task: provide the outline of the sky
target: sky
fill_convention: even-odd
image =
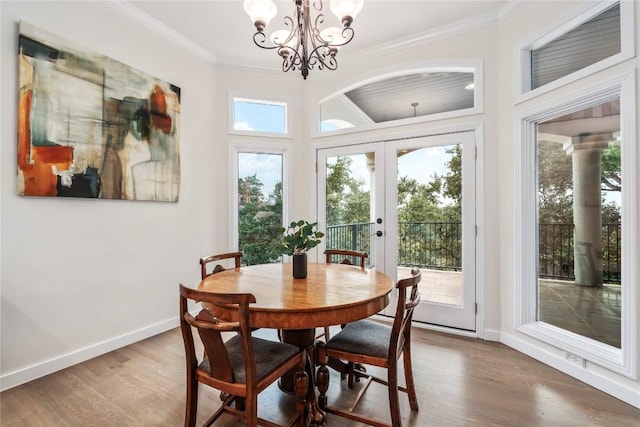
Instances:
[[[255,175],[263,184],[262,192],[266,198],[273,193],[276,183],[282,181],[282,155],[276,154],[239,153],[238,164],[239,178],[243,178]]]

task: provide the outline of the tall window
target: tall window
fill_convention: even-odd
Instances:
[[[279,230],[283,223],[283,154],[239,152],[237,157],[238,165],[238,247],[243,253],[243,261],[248,265],[276,262],[281,260],[281,235]]]
[[[591,106],[537,124],[538,238],[539,255],[538,312],[539,320],[594,340],[621,348],[621,271],[622,257],[621,210],[622,178],[621,174],[620,99],[616,99]]]
[[[635,75],[627,74],[589,87],[572,96],[565,96],[521,117],[522,142],[519,146],[519,201],[517,270],[519,274],[517,289],[518,330],[565,351],[567,360],[580,366],[592,363],[633,378],[637,375],[638,322],[637,287],[638,266],[635,260],[637,252],[637,160],[635,110]]]

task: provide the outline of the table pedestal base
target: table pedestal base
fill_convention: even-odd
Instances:
[[[306,407],[306,411],[307,425],[312,426],[326,427],[326,413],[320,409],[315,392],[315,356],[314,352],[315,336],[315,328],[310,329],[288,330],[283,330],[281,335],[282,341],[303,348],[307,349],[307,365],[306,369],[309,377]],[[279,379],[278,384],[280,389],[286,393],[291,394],[295,393],[294,383],[296,370],[292,370]]]

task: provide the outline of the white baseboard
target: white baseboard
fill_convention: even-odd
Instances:
[[[499,330],[485,329],[484,332],[483,339],[487,340],[488,341],[501,342],[501,333]]]
[[[500,342],[547,365],[602,391],[622,401],[640,409],[640,390],[626,387],[593,371],[579,367],[554,354],[548,352],[510,334],[500,333]]]
[[[68,353],[52,359],[8,373],[0,376],[0,391],[4,391],[14,387],[85,361],[169,330],[180,325],[177,316],[168,320],[154,324],[144,328]]]

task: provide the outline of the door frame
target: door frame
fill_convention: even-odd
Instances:
[[[496,341],[500,341],[500,330],[485,331],[485,324],[485,269],[485,240],[484,195],[485,191],[484,174],[484,148],[485,134],[484,123],[480,121],[465,121],[449,126],[441,126],[437,123],[429,123],[419,129],[409,130],[399,128],[379,131],[374,134],[362,133],[330,137],[316,138],[310,145],[309,166],[310,170],[316,170],[314,177],[309,183],[309,194],[315,194],[311,199],[311,214],[316,215],[318,211],[318,176],[317,153],[319,149],[339,147],[369,143],[391,141],[404,139],[435,136],[450,133],[455,133],[471,131],[475,133],[476,145],[476,184],[475,188],[476,204],[476,223],[477,227],[476,242],[475,272],[477,312],[476,321],[476,332],[468,331],[417,322],[414,326],[465,336],[474,337]],[[381,316],[383,320],[388,318]]]

